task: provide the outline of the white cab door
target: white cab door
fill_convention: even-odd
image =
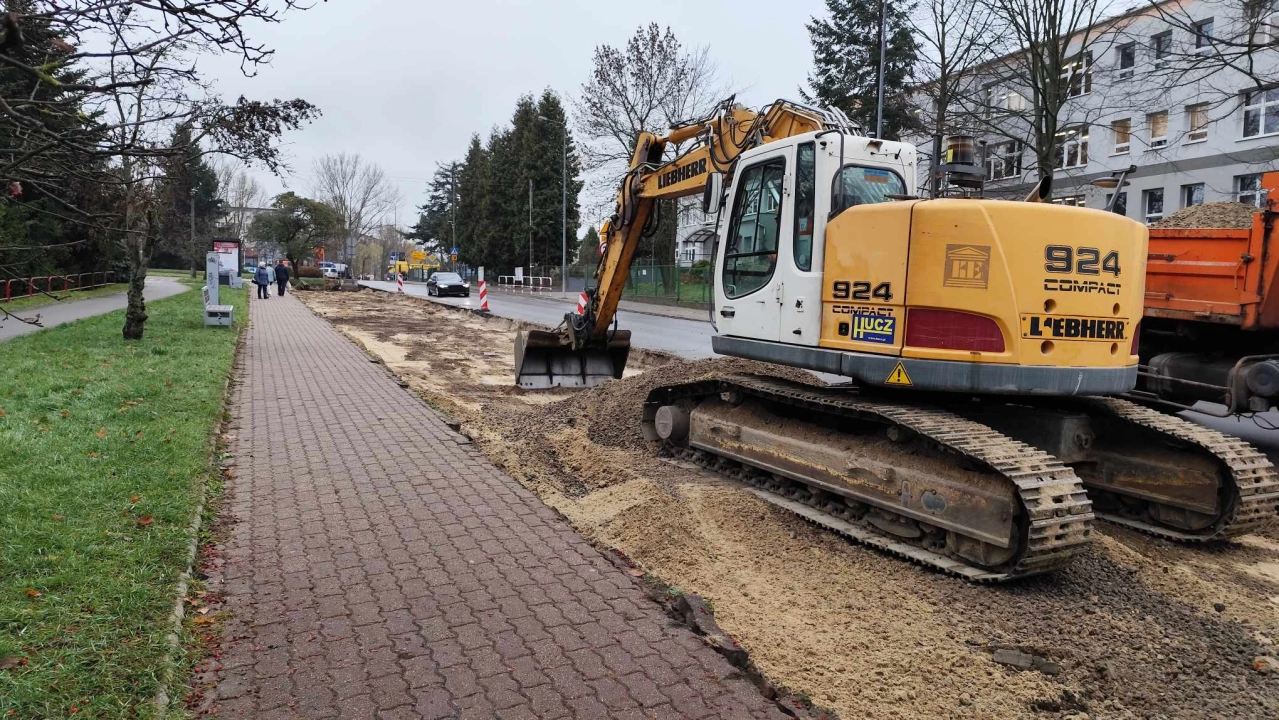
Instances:
[[[729,210],[729,217],[716,267],[719,276],[716,289],[719,331],[726,335],[764,340],[778,341],[780,337],[781,309],[785,294],[784,281],[777,271],[779,263],[779,248],[790,239],[791,214],[789,210],[788,158],[794,148],[779,148],[774,152],[752,157],[737,170]]]

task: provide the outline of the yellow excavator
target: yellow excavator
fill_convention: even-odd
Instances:
[[[1279,478],[1267,458],[1246,443],[1117,397],[1135,388],[1148,240],[1145,226],[1114,213],[1049,204],[1050,178],[1024,202],[983,199],[971,138],[959,138],[934,155],[927,200],[916,191],[916,147],[868,137],[841,113],[780,99],[755,113],[729,100],[706,117],[674,127],[665,137],[641,134],[605,233],[606,247],[584,312],[567,314],[561,330],[523,332],[516,340],[516,381],[521,387],[592,386],[623,375],[630,333],[615,326],[616,311],[636,248],[653,225],[657,200],[702,194],[703,208],[717,217],[712,316],[715,352],[815,371],[844,382],[822,387],[762,376],[735,376],[653,389],[643,409],[644,434],[678,462],[693,463],[741,480],[762,498],[864,544],[976,581],[997,581],[1055,570],[1087,544],[1094,516],[1181,542],[1215,540],[1254,530],[1279,510]]]

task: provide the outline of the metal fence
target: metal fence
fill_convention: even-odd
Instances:
[[[667,302],[676,302],[696,304],[709,304],[713,288],[711,282],[711,269],[705,263],[694,266],[660,265],[643,260],[633,262],[624,290],[623,299],[641,299],[652,298]],[[549,277],[552,290],[559,292],[562,286],[568,293],[576,293],[595,285],[595,267],[569,266],[566,284],[561,282],[561,269],[557,267],[533,267],[533,275],[540,278]]]
[[[29,297],[37,293],[60,292],[88,289],[104,286],[113,282],[115,273],[109,271],[66,275],[54,275],[12,279],[0,285],[0,303],[21,297]]]

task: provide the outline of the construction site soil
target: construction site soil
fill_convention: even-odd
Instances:
[[[561,512],[592,542],[622,552],[657,580],[710,599],[720,626],[738,640],[769,680],[851,718],[1279,718],[1279,672],[1273,670],[1279,629],[1279,544],[1272,533],[1231,544],[1183,547],[1114,527],[1099,526],[1092,547],[1056,575],[996,586],[973,585],[858,546],[765,503],[730,481],[659,458],[640,435],[640,407],[651,387],[730,373],[769,373],[821,384],[803,371],[733,359],[685,362],[637,352],[625,378],[591,390],[526,392],[512,386],[513,341],[518,324],[386,293],[306,293],[306,303],[382,362],[425,400],[453,417],[494,463]],[[1001,664],[1010,648],[1037,657],[1043,672]]]
[[[1187,229],[1194,228],[1220,229],[1243,228],[1251,228],[1257,208],[1245,204],[1230,202],[1217,202],[1197,205],[1184,208],[1162,219],[1151,224],[1152,228]]]

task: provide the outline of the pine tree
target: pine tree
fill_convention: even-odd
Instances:
[[[600,237],[596,229],[592,224],[588,229],[584,237],[579,241],[574,264],[583,268],[594,269],[598,264],[601,257],[599,250]]]
[[[204,158],[200,146],[192,142],[192,129],[190,123],[181,123],[175,129],[168,146],[182,150],[179,154],[167,158],[163,166],[164,179],[161,187],[164,194],[161,247],[175,254],[183,263],[189,263],[192,278],[203,264],[206,250],[210,249],[211,229],[221,214],[222,202],[219,197],[217,175]],[[194,211],[194,226],[191,218]]]
[[[477,134],[472,136],[468,151],[457,172],[457,185],[456,238],[460,253],[469,262],[476,265],[485,265],[483,234],[481,228],[485,186],[488,180],[490,156]]]
[[[428,185],[428,193],[426,203],[419,207],[420,214],[418,221],[406,237],[422,246],[429,252],[448,252],[453,244],[452,230],[456,176],[461,167],[461,163],[451,162],[446,164],[438,164]]]
[[[874,132],[878,99],[879,38],[879,3],[875,0],[825,0],[828,18],[812,18],[806,26],[813,48],[815,69],[808,77],[809,91],[801,91],[804,99],[842,110],[869,133]],[[918,124],[906,101],[906,91],[917,57],[917,47],[909,17],[913,4],[884,1],[886,21],[885,105],[883,109],[883,134],[886,139],[899,139]]]

